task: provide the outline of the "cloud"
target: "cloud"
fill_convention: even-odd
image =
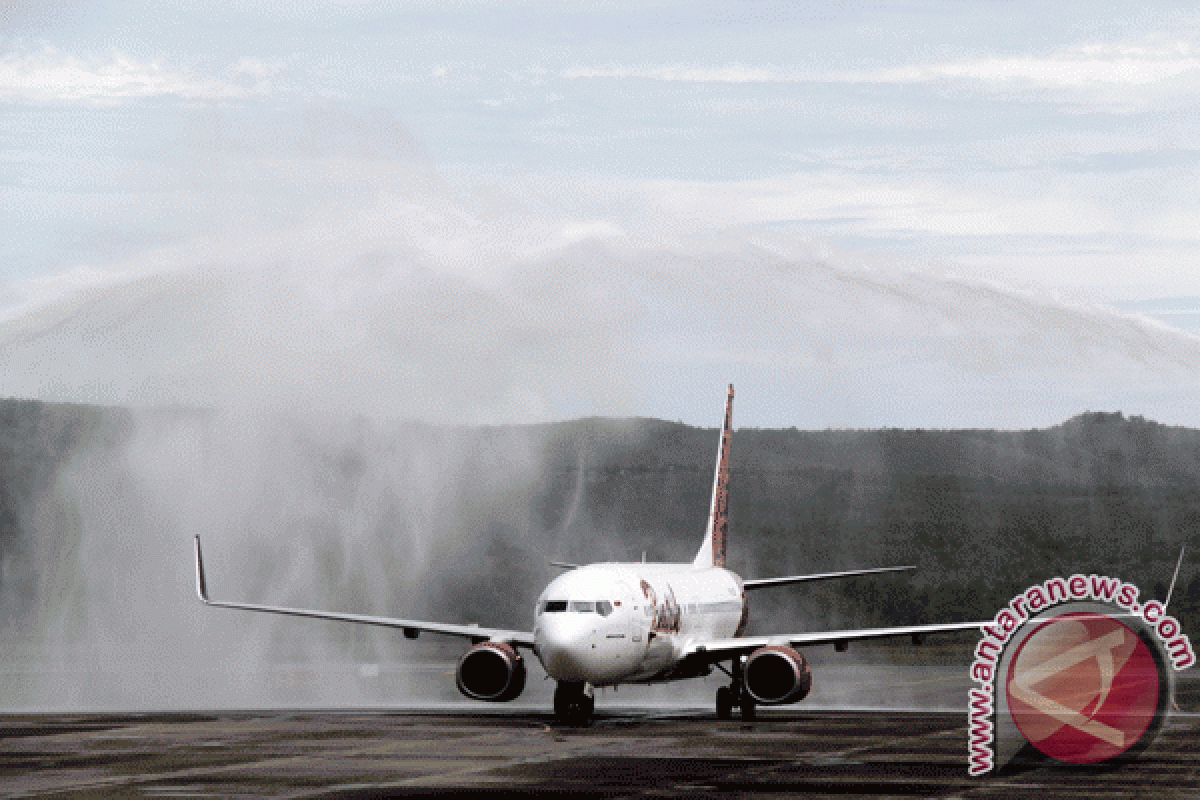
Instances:
[[[0,58],[0,103],[112,105],[141,99],[169,97],[213,100],[243,98],[263,93],[269,85],[266,81],[280,68],[281,64],[248,58],[242,59],[230,69],[228,79],[204,77],[168,67],[157,61],[145,62],[116,51],[104,59],[85,59],[62,53],[51,45],[43,43],[37,50],[19,44]]]
[[[750,67],[740,63],[718,67],[700,67],[681,65],[630,67],[613,66],[601,67],[572,67],[561,72],[564,79],[606,78],[639,78],[670,82],[713,83],[794,83],[813,82],[819,80],[820,73],[772,68]]]
[[[1048,182],[1043,174],[996,170],[973,174],[969,180],[928,170],[844,170],[838,161],[854,154],[820,156],[828,164],[794,175],[743,181],[644,181],[572,174],[531,175],[508,171],[435,166],[408,129],[386,113],[356,114],[333,108],[288,116],[277,125],[255,127],[240,113],[220,125],[193,125],[189,137],[170,140],[184,163],[165,175],[160,169],[132,173],[127,194],[92,208],[79,224],[93,225],[57,272],[85,263],[120,278],[207,266],[227,268],[301,263],[346,264],[365,253],[392,253],[471,280],[494,284],[510,266],[590,238],[642,249],[706,250],[782,237],[801,248],[787,257],[810,257],[814,237],[861,237],[835,246],[840,250],[875,249],[878,262],[900,262],[911,268],[935,259],[953,260],[952,272],[1025,284],[1064,285],[1077,275],[1128,284],[1130,259],[1154,259],[1156,281],[1186,285],[1196,245],[1183,212],[1173,216],[1145,202],[1144,175],[1073,174]],[[54,292],[73,288],[70,281],[12,285],[0,308],[46,305]],[[101,248],[106,230],[165,235]],[[1182,175],[1156,177],[1159,188]],[[137,216],[148,206],[158,217]],[[833,255],[835,263],[862,263]]]
[[[860,231],[986,235],[1022,232],[1070,233],[1098,230],[1111,223],[1103,206],[1082,201],[1064,186],[1052,194],[1029,178],[998,173],[979,173],[968,183],[923,174],[861,175],[827,169],[790,176],[729,183],[659,182],[647,188],[647,196],[677,218],[692,219],[714,226],[746,226],[773,220],[800,220],[812,223],[840,225]]]
[[[1148,99],[1133,93],[1150,89],[1175,92],[1200,90],[1200,46],[1189,40],[1168,38],[1154,35],[1136,43],[1098,43],[1076,46],[1045,55],[1010,55],[948,62],[907,64],[863,70],[828,70],[736,63],[717,66],[686,64],[622,66],[573,66],[560,73],[564,79],[641,79],[668,82],[725,84],[914,84],[967,85],[986,91],[1042,90],[1052,92],[1046,99],[1063,101],[1060,91],[1099,94],[1109,101],[1134,103]]]

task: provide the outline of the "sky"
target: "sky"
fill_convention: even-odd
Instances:
[[[533,422],[592,414],[652,416],[716,426],[725,383],[739,384],[739,425],[812,427],[1018,427],[1051,425],[1085,409],[1124,410],[1175,424],[1200,424],[1191,402],[1200,379],[1200,198],[1199,194],[1200,12],[1178,3],[474,3],[264,2],[235,3],[0,3],[0,394],[111,404],[278,405],[472,423]]]

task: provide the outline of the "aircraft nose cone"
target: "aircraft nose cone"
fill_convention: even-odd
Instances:
[[[567,621],[557,620],[544,620],[539,627],[538,636],[535,642],[535,651],[548,675],[557,680],[564,681],[584,681],[590,679],[588,666],[590,642],[589,632]]]

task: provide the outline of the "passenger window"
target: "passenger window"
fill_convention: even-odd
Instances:
[[[567,611],[567,601],[563,600],[553,600],[545,602],[544,613],[563,612]]]
[[[608,601],[598,601],[596,604],[596,609],[599,614],[603,616],[607,616],[611,614],[613,610],[612,604]]]
[[[591,613],[595,611],[595,603],[591,601],[577,601],[572,603],[572,610],[578,612]]]

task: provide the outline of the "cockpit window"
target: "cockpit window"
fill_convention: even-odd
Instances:
[[[584,613],[598,613],[603,616],[609,616],[613,611],[615,606],[609,601],[574,601],[570,602],[563,600],[546,600],[541,607],[541,613],[565,612],[569,610],[573,612]]]

